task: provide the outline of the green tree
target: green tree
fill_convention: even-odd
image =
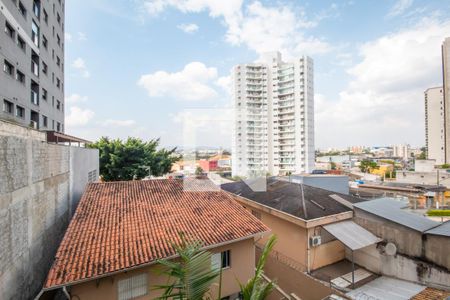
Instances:
[[[274,289],[275,285],[273,282],[267,282],[264,278],[264,267],[266,263],[268,257],[270,253],[276,242],[276,236],[272,235],[267,242],[263,250],[259,260],[256,268],[255,275],[245,284],[240,283],[240,287],[243,300],[261,300],[266,299],[273,289]]]
[[[419,156],[418,155],[418,159],[427,159],[427,149],[426,147],[422,147],[421,150],[421,152]]]
[[[202,175],[204,172],[204,170],[199,166],[198,166],[195,171],[195,175]]]
[[[331,169],[332,170],[336,170],[337,168],[337,167],[336,163],[331,161],[330,163]]]
[[[368,172],[373,169],[376,169],[378,167],[377,163],[373,161],[368,159],[365,159],[361,161],[360,164],[359,169],[360,167],[361,172]]]
[[[129,137],[127,140],[115,139],[110,139],[107,137],[103,137],[95,143],[89,145],[89,147],[99,149],[100,161],[100,174],[104,181],[109,181],[141,179],[149,175],[160,176],[169,172],[173,163],[179,160],[180,156],[175,153],[176,148],[168,150],[163,148],[158,149],[159,143],[159,139],[155,139],[145,142],[138,138]]]

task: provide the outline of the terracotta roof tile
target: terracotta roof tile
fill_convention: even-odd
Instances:
[[[92,183],[88,185],[57,252],[54,262],[49,272],[44,288],[49,289],[59,286],[66,285],[82,280],[86,280],[145,264],[174,255],[173,243],[179,242],[179,233],[183,232],[188,239],[202,241],[205,247],[247,237],[267,231],[269,229],[233,200],[230,195],[220,190],[208,190],[209,181],[201,180],[202,184],[197,185],[177,179],[99,183]]]
[[[421,292],[410,299],[413,300],[443,300],[448,299],[449,296],[450,298],[450,291],[445,291],[432,288],[427,288]]]

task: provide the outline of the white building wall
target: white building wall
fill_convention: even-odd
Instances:
[[[427,158],[436,160],[436,164],[439,165],[446,163],[445,142],[445,110],[443,94],[443,87],[436,87],[425,90],[425,124],[426,136]]]
[[[232,144],[233,158],[233,176],[247,176],[264,175],[268,172],[272,175],[310,172],[314,167],[314,99],[313,62],[311,58],[304,56],[289,62],[283,62],[279,52],[264,54],[260,63],[244,64],[236,66],[233,71],[234,91],[235,125]]]

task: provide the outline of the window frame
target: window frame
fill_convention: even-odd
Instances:
[[[118,279],[117,288],[117,300],[129,300],[148,295],[149,291],[149,282],[147,273],[141,273],[119,280]],[[145,292],[138,290],[136,290],[140,288],[143,290],[145,287]],[[124,294],[128,292],[130,295]]]

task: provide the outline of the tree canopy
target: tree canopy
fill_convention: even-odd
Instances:
[[[360,167],[361,172],[370,172],[370,170],[376,169],[378,167],[377,163],[373,161],[368,159],[365,159],[361,161],[360,164],[359,169]]]
[[[115,139],[110,139],[107,137],[103,137],[95,143],[89,145],[89,147],[99,149],[100,161],[100,174],[104,181],[109,181],[141,179],[149,175],[156,176],[160,176],[169,172],[173,163],[179,160],[180,156],[175,153],[176,148],[170,149],[158,148],[159,144],[159,139],[153,139],[146,142],[138,138],[129,137],[127,140]]]

